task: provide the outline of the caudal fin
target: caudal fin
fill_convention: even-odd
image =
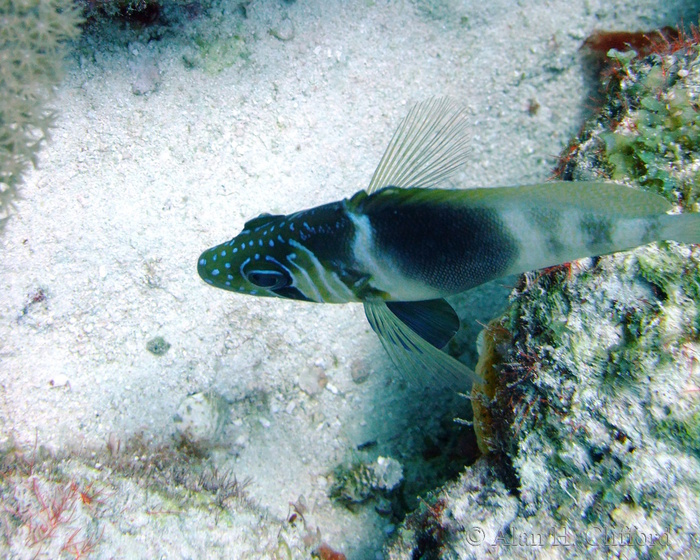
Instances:
[[[690,244],[700,244],[700,213],[685,213],[681,214],[664,216],[664,222],[663,235],[661,239],[675,241]]]

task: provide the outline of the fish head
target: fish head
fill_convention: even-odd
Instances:
[[[306,301],[337,303],[358,300],[347,284],[351,281],[342,263],[342,255],[346,252],[352,227],[346,215],[343,201],[287,215],[263,214],[245,223],[244,228],[238,235],[229,241],[206,250],[200,256],[198,262],[198,273],[205,282],[215,287],[239,293],[265,297],[278,297]]]
[[[198,262],[198,273],[205,282],[215,287],[236,292],[265,297],[286,297],[298,300],[289,289],[294,283],[288,267],[283,265],[288,252],[288,238],[283,238],[288,221],[285,215],[262,214],[256,218],[247,222],[241,232],[231,240],[204,251],[200,256]]]

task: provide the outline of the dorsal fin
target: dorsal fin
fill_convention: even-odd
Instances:
[[[467,162],[469,151],[469,128],[465,109],[447,97],[436,97],[417,104],[410,111],[398,127],[384,153],[367,189],[368,194],[388,186],[403,187],[435,187],[441,185]]]
[[[467,162],[469,151],[469,130],[465,109],[447,97],[430,98],[414,106],[400,124],[386,149],[364,195],[357,193],[348,203],[351,208],[378,201],[378,196],[366,196],[388,187],[406,188],[411,187],[429,188],[441,186]],[[459,319],[447,302],[442,299],[423,302],[365,302],[364,306],[367,319],[397,368],[411,381],[420,384],[427,380],[436,383],[456,386],[463,390],[469,387],[476,376],[470,369],[441,350],[459,326]],[[387,196],[391,197],[397,189],[387,189]]]

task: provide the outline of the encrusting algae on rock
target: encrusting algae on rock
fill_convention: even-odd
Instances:
[[[613,49],[608,53],[608,66],[604,73],[602,84],[606,101],[598,115],[587,123],[580,134],[571,143],[557,170],[559,178],[579,181],[606,178],[622,181],[659,194],[691,211],[697,211],[700,198],[700,162],[697,157],[700,143],[700,120],[698,97],[700,90],[700,60],[698,56],[699,31],[694,27],[691,39],[683,34],[675,34],[676,40],[655,43],[661,50],[640,59],[634,50],[620,51]]]
[[[583,260],[524,275],[513,292],[508,309],[482,332],[477,372],[483,380],[472,387],[475,430],[484,456],[403,523],[388,558],[409,558],[413,554],[451,554],[460,558],[491,558],[495,552],[509,558],[531,558],[534,551],[556,558],[646,558],[695,557],[700,515],[700,246],[661,241],[623,253]],[[698,210],[700,57],[697,36],[690,40],[681,35],[663,51],[640,59],[633,53],[610,52],[612,70],[606,72],[606,104],[571,145],[558,171],[564,179],[588,180],[614,178],[653,191],[687,211]]]

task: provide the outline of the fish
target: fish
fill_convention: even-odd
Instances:
[[[455,187],[457,174],[469,161],[470,130],[466,108],[450,98],[436,97],[414,105],[394,133],[367,187],[350,197],[286,215],[263,214],[245,223],[242,231],[232,239],[202,252],[196,270],[206,284],[236,293],[320,303],[362,303],[369,323],[397,368],[411,382],[457,386],[466,392],[479,377],[469,368],[444,350],[461,325],[458,315],[445,299],[500,277],[540,269],[584,258],[622,251],[657,241],[700,243],[700,213],[671,213],[673,205],[661,196],[618,183],[555,181],[528,185],[469,188]]]

